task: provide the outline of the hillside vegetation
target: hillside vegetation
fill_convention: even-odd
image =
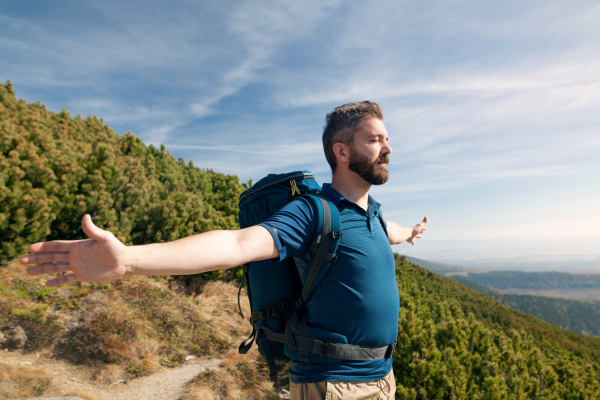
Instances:
[[[147,146],[133,134],[118,135],[96,117],[72,117],[66,109],[59,113],[51,112],[39,103],[32,104],[16,99],[12,84],[0,85],[0,264],[26,252],[27,246],[38,241],[81,238],[81,217],[87,213],[91,214],[96,224],[111,231],[125,244],[139,244],[172,240],[212,229],[231,229],[237,227],[237,198],[244,188],[235,177],[200,169],[180,158],[176,161],[164,147]]]
[[[0,175],[0,230],[5,267],[0,270],[0,329],[5,333],[21,329],[28,339],[20,344],[25,351],[38,353],[94,369],[99,383],[139,377],[163,368],[180,365],[188,354],[198,357],[225,357],[231,361],[223,369],[199,374],[190,385],[186,399],[202,398],[276,398],[278,394],[265,384],[264,364],[254,351],[250,357],[234,357],[236,345],[249,331],[250,324],[235,315],[235,284],[201,278],[195,281],[158,277],[130,277],[103,284],[78,283],[59,288],[45,288],[43,278],[27,276],[20,265],[8,261],[25,252],[28,243],[56,238],[81,238],[79,220],[84,213],[94,214],[98,225],[111,230],[127,244],[169,240],[210,229],[236,227],[237,197],[243,188],[234,177],[198,169],[190,163],[174,159],[165,149],[146,146],[132,134],[118,136],[95,117],[73,118],[67,112],[51,113],[41,105],[16,100],[11,84],[0,86]],[[401,298],[398,344],[393,356],[399,399],[600,399],[600,340],[574,334],[509,308],[451,279],[434,274],[397,255],[396,272]],[[20,398],[28,388],[27,395],[57,394],[50,380],[27,380],[32,374],[0,363],[0,390],[6,398]],[[16,343],[3,340],[3,347],[15,349]]]
[[[600,301],[588,302],[538,296],[509,294],[485,285],[477,284],[467,280],[454,277],[458,281],[467,286],[496,300],[509,307],[535,316],[558,327],[570,330],[572,332],[579,334],[595,336],[600,336]]]
[[[398,341],[399,345],[394,358],[394,366],[401,399],[455,399],[472,398],[501,399],[600,399],[600,340],[575,334],[558,328],[535,317],[516,311],[449,278],[445,278],[410,263],[403,257],[397,257],[397,275],[402,299]]]

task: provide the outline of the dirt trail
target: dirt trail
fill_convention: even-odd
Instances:
[[[161,369],[152,375],[124,382],[107,385],[99,384],[93,381],[92,372],[87,368],[70,364],[35,354],[27,354],[20,352],[10,352],[0,351],[0,362],[25,369],[44,369],[52,378],[51,390],[47,391],[43,396],[52,396],[65,395],[73,392],[80,391],[91,393],[100,399],[115,400],[177,400],[183,393],[185,384],[192,380],[197,374],[207,369],[218,369],[223,360],[198,359],[194,358],[188,361],[184,366],[170,369]]]

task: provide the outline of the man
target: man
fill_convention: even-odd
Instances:
[[[327,317],[320,328],[346,336],[348,343],[366,346],[379,346],[391,344],[396,339],[399,302],[393,255],[390,245],[406,241],[412,244],[425,230],[427,218],[410,229],[389,221],[384,228],[377,213],[379,206],[368,194],[371,186],[385,183],[388,178],[387,165],[391,151],[381,109],[376,103],[366,101],[338,106],[328,115],[323,137],[325,154],[333,173],[332,184],[323,186],[323,194],[335,203],[340,213],[343,234],[338,249],[338,259],[331,267],[312,300],[318,307],[307,307],[307,323],[316,320],[315,314],[326,311]],[[20,258],[22,264],[42,264],[27,269],[32,275],[71,271],[65,275],[48,281],[47,286],[56,286],[76,281],[108,281],[127,275],[170,275],[192,274],[233,267],[253,261],[303,255],[311,242],[315,223],[311,203],[301,198],[290,203],[262,224],[235,231],[212,231],[165,243],[135,246],[125,246],[110,233],[94,226],[89,215],[83,216],[82,229],[92,239],[75,241],[56,241],[32,244],[29,255]],[[290,367],[290,389],[292,399],[314,399],[393,398],[395,391],[391,358],[363,361],[336,360],[320,363],[306,363],[292,361]]]

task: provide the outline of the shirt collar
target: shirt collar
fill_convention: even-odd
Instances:
[[[338,190],[333,189],[329,183],[323,183],[321,193],[330,199],[336,206],[343,200],[347,201],[354,204],[354,203],[348,200],[337,191]],[[375,209],[375,210],[381,207],[381,204],[376,201],[369,195],[368,198],[369,210]]]

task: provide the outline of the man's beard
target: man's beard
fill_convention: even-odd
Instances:
[[[382,162],[389,163],[389,158],[387,154],[380,157],[373,163],[368,157],[361,154],[351,148],[349,164],[349,169],[354,172],[355,172],[363,179],[367,182],[373,185],[382,185],[388,180],[389,174],[388,169],[377,164]]]

